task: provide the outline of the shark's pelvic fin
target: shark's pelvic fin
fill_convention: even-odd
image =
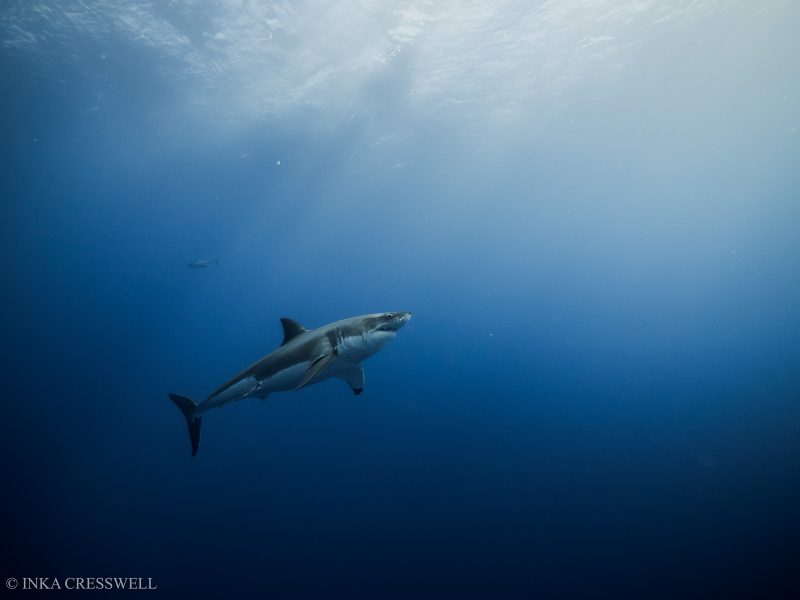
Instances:
[[[328,352],[315,360],[308,369],[300,383],[296,386],[295,390],[297,390],[312,382],[336,357],[335,351]]]
[[[292,319],[283,316],[280,320],[283,327],[284,337],[281,345],[284,345],[299,335],[307,331],[308,331],[303,325]]]
[[[197,404],[189,398],[171,393],[170,392],[169,397],[180,410],[186,419],[192,448],[192,456],[194,457],[197,453],[199,445],[201,428],[201,417],[193,415]]]

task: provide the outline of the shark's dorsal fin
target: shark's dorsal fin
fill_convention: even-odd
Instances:
[[[283,327],[284,337],[281,345],[284,345],[299,335],[307,331],[307,330],[303,325],[292,319],[283,316],[280,320]]]

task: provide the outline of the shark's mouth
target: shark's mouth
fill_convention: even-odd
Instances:
[[[411,313],[393,313],[393,314],[385,316],[386,320],[375,328],[375,331],[381,331],[394,334],[407,323],[411,316]]]

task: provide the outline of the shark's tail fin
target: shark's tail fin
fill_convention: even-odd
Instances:
[[[188,428],[192,449],[192,457],[196,455],[199,446],[201,426],[201,418],[194,415],[197,404],[189,398],[171,393],[170,392],[169,397],[180,410],[186,420]]]

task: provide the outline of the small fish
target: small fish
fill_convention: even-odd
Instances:
[[[199,259],[191,261],[187,266],[190,268],[199,269],[204,269],[209,267],[213,265],[219,267],[219,257],[214,259]]]

